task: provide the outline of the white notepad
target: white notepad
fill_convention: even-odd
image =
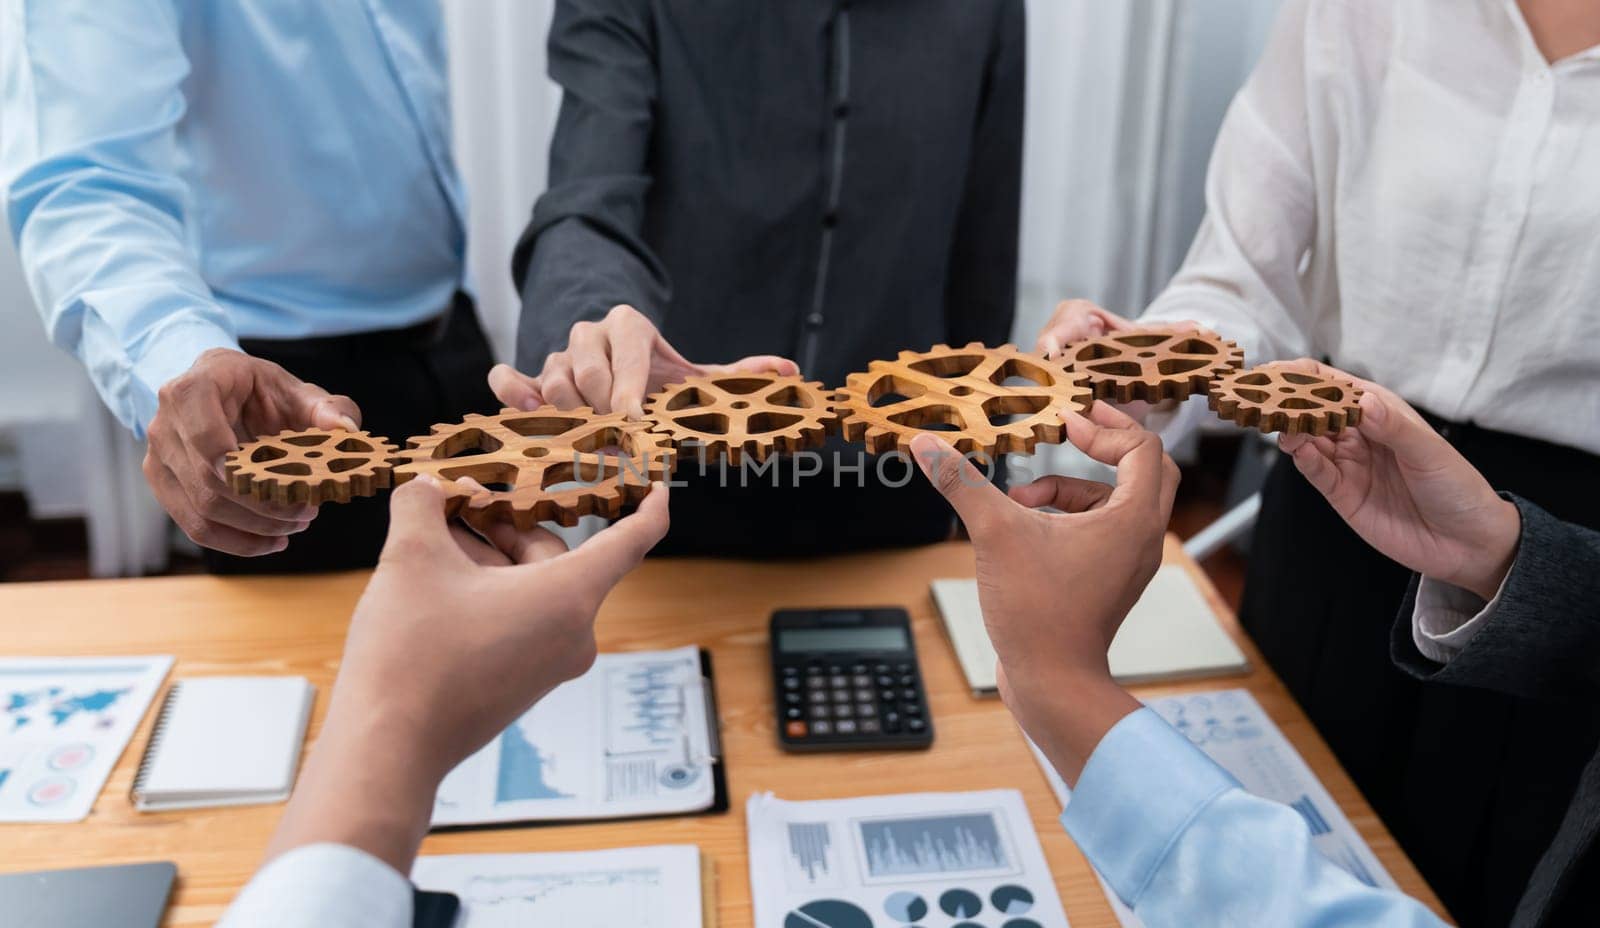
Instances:
[[[1123,685],[1242,672],[1250,667],[1244,655],[1217,622],[1211,609],[1182,566],[1161,566],[1129,614],[1109,648],[1108,657],[1111,673]],[[995,654],[984,624],[974,579],[937,579],[930,586],[967,681],[975,693],[986,694],[996,692]]]
[[[314,687],[304,677],[210,677],[179,680],[172,685],[159,715],[131,794],[137,809],[147,811],[268,803],[285,800],[291,791],[314,696]]]

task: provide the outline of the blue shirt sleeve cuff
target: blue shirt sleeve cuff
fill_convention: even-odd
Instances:
[[[131,394],[134,420],[132,424],[137,437],[143,438],[157,411],[159,390],[171,380],[187,372],[201,354],[215,347],[240,351],[240,345],[232,333],[206,320],[188,319],[166,327],[149,345],[132,367],[133,379]]]
[[[1149,708],[1142,708],[1119,721],[1101,740],[1086,765],[1060,822],[1105,880],[1126,904],[1134,905],[1176,841],[1195,817],[1220,794],[1239,786],[1233,778]]]

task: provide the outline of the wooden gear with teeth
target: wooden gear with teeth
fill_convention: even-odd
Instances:
[[[647,399],[644,408],[647,426],[678,450],[701,445],[707,455],[725,455],[730,463],[740,464],[746,456],[762,463],[773,453],[790,453],[822,444],[828,434],[837,430],[840,414],[833,395],[816,382],[808,382],[797,376],[732,373],[692,377],[681,383],[672,384]]]
[[[864,441],[870,453],[909,452],[911,438],[925,431],[939,434],[961,453],[1032,453],[1037,442],[1060,443],[1066,434],[1058,413],[1070,409],[1084,414],[1094,401],[1085,376],[1006,345],[993,349],[973,342],[961,349],[938,345],[925,352],[902,351],[896,361],[873,361],[866,372],[851,374],[841,394],[848,407],[843,428],[848,439]]]
[[[1233,342],[1193,332],[1172,332],[1161,330],[1138,330],[1109,334],[1068,345],[1057,360],[1071,370],[1088,375],[1095,397],[1122,403],[1141,400],[1154,403],[1206,393],[1211,380],[1243,367],[1243,351]]]
[[[1260,431],[1319,436],[1359,424],[1361,390],[1349,381],[1327,378],[1279,366],[1264,366],[1223,375],[1210,385],[1209,406],[1223,419],[1244,427],[1258,427]]]
[[[301,431],[285,430],[274,436],[260,437],[225,455],[224,467],[229,486],[236,494],[252,496],[267,503],[317,505],[326,502],[347,502],[356,497],[368,497],[391,485],[392,461],[396,448],[385,439],[360,431],[310,429]]]
[[[588,407],[566,410],[548,406],[530,412],[508,409],[491,416],[470,414],[459,423],[434,425],[429,435],[408,439],[408,449],[399,452],[393,478],[397,484],[427,473],[441,482],[447,495],[447,512],[476,525],[508,520],[524,531],[545,520],[572,527],[584,514],[616,519],[624,506],[638,503],[650,490],[651,481],[663,479],[668,451],[662,437],[651,434],[644,423],[629,421],[622,413],[596,414]],[[454,482],[463,477],[475,480],[486,489],[477,492]]]

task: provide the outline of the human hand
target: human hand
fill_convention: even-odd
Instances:
[[[979,597],[987,629],[999,659],[1001,694],[1010,710],[1071,783],[1106,730],[1139,705],[1112,681],[1106,653],[1121,623],[1160,564],[1163,538],[1179,478],[1177,466],[1164,454],[1159,438],[1104,402],[1096,402],[1087,419],[1069,411],[1062,414],[1069,440],[1092,458],[1117,467],[1117,487],[1055,475],[1012,489],[1009,499],[944,442],[931,434],[918,436],[911,446],[923,471],[957,511],[973,541]],[[1063,510],[1055,514],[1037,510],[1041,505]]]
[[[668,384],[679,382],[691,376],[730,373],[798,374],[798,367],[794,361],[771,355],[752,356],[727,364],[698,364],[688,361],[671,346],[647,317],[628,305],[615,306],[600,322],[578,322],[570,331],[567,350],[549,354],[539,375],[533,378],[501,363],[489,373],[489,387],[504,405],[529,411],[547,403],[562,408],[589,407],[600,413],[621,412],[633,418],[643,417],[643,398]]]
[[[1486,600],[1494,597],[1515,556],[1522,528],[1516,505],[1499,497],[1486,479],[1412,408],[1388,389],[1308,359],[1270,365],[1353,382],[1363,390],[1359,425],[1326,436],[1280,435],[1279,448],[1291,455],[1298,470],[1362,539],[1387,557],[1422,575],[1472,591]]]
[[[585,672],[595,659],[594,617],[607,592],[664,536],[668,526],[668,490],[658,483],[636,511],[569,552],[555,535],[539,528],[524,532],[508,524],[493,525],[480,537],[446,521],[443,488],[425,476],[400,486],[391,497],[391,529],[378,565],[354,612],[325,724],[268,856],[299,845],[328,841],[363,848],[405,872],[430,819],[433,798],[443,777],[558,685]]]
[[[1072,299],[1060,303],[1036,339],[1035,349],[1052,358],[1059,354],[1071,343],[1118,332],[1146,331],[1159,332],[1196,332],[1214,336],[1214,333],[1191,320],[1154,324],[1141,324],[1113,313],[1088,300]]]
[[[290,428],[359,429],[360,412],[353,401],[300,380],[278,365],[234,350],[218,348],[205,351],[185,373],[161,387],[157,412],[149,427],[143,472],[157,499],[187,536],[202,546],[244,557],[280,552],[287,546],[289,536],[305,529],[316,513],[316,507],[275,505],[232,493],[224,478],[223,457],[242,442]]]

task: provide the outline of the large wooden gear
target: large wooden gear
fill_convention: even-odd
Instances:
[[[1154,403],[1206,393],[1211,380],[1243,367],[1243,351],[1233,342],[1199,333],[1158,330],[1136,330],[1110,334],[1070,344],[1057,359],[1071,370],[1087,375],[1096,398],[1125,403],[1140,400]]]
[[[938,345],[925,352],[902,351],[895,361],[873,361],[866,372],[851,374],[841,395],[847,405],[844,432],[849,440],[865,442],[870,453],[908,452],[912,438],[923,432],[936,432],[961,453],[1032,453],[1037,442],[1060,443],[1066,434],[1058,414],[1068,409],[1084,414],[1094,401],[1084,375],[1066,371],[1059,365],[1021,352],[1011,344],[992,349],[973,342],[961,349]]]
[[[572,527],[585,514],[616,519],[624,506],[636,503],[648,493],[652,482],[664,478],[667,450],[662,439],[620,413],[597,414],[587,407],[565,410],[547,406],[531,411],[507,409],[496,415],[469,414],[459,423],[434,425],[429,435],[408,439],[408,449],[399,452],[393,478],[398,485],[425,473],[436,478],[446,490],[448,515],[458,515],[475,526],[506,520],[525,530],[544,520]],[[486,489],[476,491],[455,482],[462,477],[474,480]]]
[[[670,385],[648,398],[643,410],[651,431],[662,435],[676,449],[687,454],[725,455],[731,464],[740,464],[747,456],[763,462],[774,452],[786,454],[820,445],[837,428],[840,415],[832,393],[815,382],[808,382],[797,376],[735,373],[692,377],[683,382]]]
[[[1258,427],[1260,431],[1319,436],[1359,424],[1361,390],[1349,381],[1327,378],[1279,366],[1264,366],[1225,375],[1212,382],[1209,391],[1209,406],[1223,419],[1244,427]]]
[[[317,506],[324,502],[348,502],[355,497],[367,497],[391,486],[391,460],[397,448],[387,440],[361,431],[311,429],[299,431],[285,430],[276,435],[258,438],[225,455],[224,468],[228,483],[233,492],[278,504]]]

